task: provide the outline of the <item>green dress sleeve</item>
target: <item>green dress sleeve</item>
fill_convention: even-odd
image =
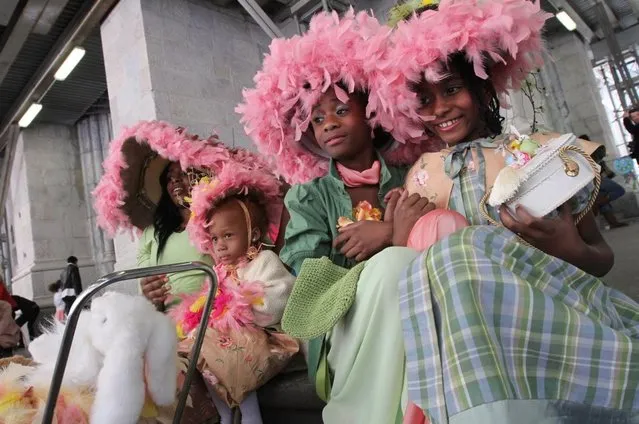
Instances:
[[[137,253],[137,267],[147,267],[155,265],[157,261],[152,261],[152,248],[153,244],[154,232],[152,227],[147,227],[144,231],[139,241]]]
[[[285,205],[290,215],[290,219],[285,232],[285,243],[280,253],[281,260],[295,271],[296,275],[299,274],[303,261],[308,258],[320,258],[324,256],[330,256],[332,248],[332,237],[325,208],[321,207],[321,200],[312,182],[295,186],[290,189],[285,197]]]

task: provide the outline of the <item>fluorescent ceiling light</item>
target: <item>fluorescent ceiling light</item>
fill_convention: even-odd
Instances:
[[[575,22],[566,11],[561,11],[556,14],[556,18],[564,25],[566,29],[570,31],[574,31],[575,30],[577,26]]]
[[[85,49],[81,47],[75,47],[69,54],[65,60],[62,64],[58,69],[54,76],[55,80],[61,81],[65,80],[80,61],[86,53]]]
[[[24,114],[18,123],[20,127],[24,128],[28,127],[41,110],[42,110],[43,106],[37,103],[33,103]]]

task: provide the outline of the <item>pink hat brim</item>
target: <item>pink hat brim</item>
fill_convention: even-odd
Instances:
[[[146,145],[161,157],[169,161],[179,162],[181,166],[185,170],[190,167],[205,168],[215,173],[221,168],[223,164],[231,160],[228,148],[214,138],[203,140],[184,131],[168,123],[160,121],[141,121],[132,126],[123,130],[118,137],[111,142],[108,155],[103,163],[104,173],[92,194],[94,198],[94,208],[96,212],[98,225],[106,231],[112,237],[119,231],[133,230],[134,228],[130,217],[125,210],[124,206],[129,197],[137,195],[126,191],[122,173],[130,167],[122,148],[128,140]]]
[[[262,67],[255,77],[255,88],[243,90],[243,102],[236,109],[248,135],[256,145],[259,151],[270,158],[286,181],[292,184],[306,182],[326,174],[328,169],[328,159],[312,152],[303,145],[302,138],[309,128],[311,112],[323,93],[334,87],[340,97],[360,89],[368,93],[367,114],[371,128],[379,127],[391,133],[394,121],[385,117],[388,101],[379,95],[377,88],[387,83],[388,74],[385,70],[391,29],[381,24],[371,15],[365,12],[356,13],[351,9],[341,18],[335,13],[319,13],[312,18],[308,32],[303,35],[273,40]],[[406,144],[397,143],[382,154],[391,164],[412,164],[424,150],[422,140],[412,140]]]
[[[541,10],[539,3],[526,0],[471,0],[465,1],[441,0],[437,10],[428,10],[399,23],[392,36],[392,46],[389,51],[386,81],[390,81],[374,88],[388,101],[391,120],[395,138],[399,140],[408,140],[424,128],[423,118],[416,113],[420,105],[418,97],[409,87],[410,82],[419,82],[423,78],[434,82],[446,75],[445,63],[451,54],[462,52],[473,66],[477,76],[484,79],[489,78],[504,103],[508,90],[518,89],[530,72],[543,64],[542,56],[543,48],[541,31],[545,22],[551,15]]]
[[[187,231],[192,244],[201,252],[213,255],[212,241],[208,229],[209,224],[208,219],[212,210],[225,198],[235,195],[250,195],[262,204],[267,214],[269,239],[273,242],[277,239],[283,206],[282,184],[272,173],[257,169],[250,170],[242,167],[234,166],[230,163],[223,167],[220,173],[209,182],[202,182],[194,187],[191,194],[192,202],[190,206],[192,215],[187,226]]]

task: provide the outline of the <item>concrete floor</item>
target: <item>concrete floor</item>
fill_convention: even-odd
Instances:
[[[639,220],[627,221],[631,226],[612,230],[602,230],[602,234],[613,249],[615,254],[615,265],[609,274],[603,278],[608,285],[622,291],[634,299],[639,302]]]

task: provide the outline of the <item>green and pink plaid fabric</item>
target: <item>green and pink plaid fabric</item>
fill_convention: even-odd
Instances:
[[[416,259],[399,285],[402,322],[405,339],[408,394],[410,400],[423,409],[434,424],[446,423],[450,417],[477,406],[501,400],[516,399],[540,399],[566,401],[571,404],[626,411],[639,409],[639,305],[623,294],[607,287],[598,279],[563,261],[520,243],[507,229],[478,225],[464,229],[440,242]],[[451,206],[482,197],[469,172],[460,172],[458,190],[454,190]]]

